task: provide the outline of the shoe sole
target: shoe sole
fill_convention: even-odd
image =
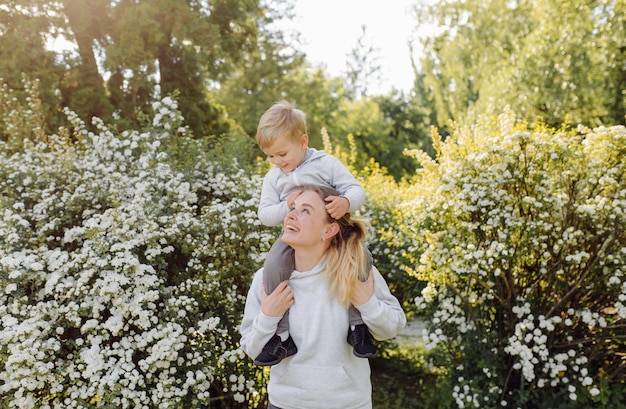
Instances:
[[[361,354],[353,350],[353,354],[357,357],[362,358],[372,358],[376,357],[376,354],[374,353],[365,354]]]
[[[282,359],[277,360],[269,362],[263,362],[255,360],[254,361],[253,360],[254,364],[261,366],[272,366],[282,361]]]
[[[271,366],[275,365],[279,363],[284,359],[295,354],[297,352],[297,348],[296,350],[290,353],[288,352],[284,357],[273,361],[265,362],[254,360],[254,364],[261,366]]]

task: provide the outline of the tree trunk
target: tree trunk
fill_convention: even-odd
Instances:
[[[99,72],[94,51],[95,40],[100,37],[102,23],[106,18],[106,0],[61,0],[71,29],[74,34],[81,63],[77,68],[77,87],[74,91],[69,102],[79,115],[88,121],[94,116],[105,118],[111,114],[111,106],[106,95],[103,79]]]

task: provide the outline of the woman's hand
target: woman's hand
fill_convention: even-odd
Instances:
[[[289,281],[285,280],[279,284],[273,292],[267,296],[264,285],[262,285],[261,292],[261,310],[266,316],[275,317],[283,316],[286,312],[294,303],[294,295],[291,289],[288,285]]]
[[[359,306],[369,301],[374,294],[374,277],[371,269],[368,278],[365,282],[358,281],[353,291],[351,299],[351,303],[355,306]]]

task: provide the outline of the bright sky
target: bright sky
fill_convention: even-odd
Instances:
[[[417,23],[410,10],[416,0],[296,0],[294,26],[302,34],[304,42],[308,45],[305,49],[309,61],[316,65],[324,64],[329,74],[335,76],[341,76],[346,71],[346,57],[355,46],[362,33],[361,25],[366,25],[366,47],[371,46],[378,51],[379,62],[382,66],[382,82],[377,90],[371,85],[370,94],[385,93],[393,87],[407,92],[412,88],[413,78],[408,45],[408,41]],[[416,43],[415,48],[420,46]]]

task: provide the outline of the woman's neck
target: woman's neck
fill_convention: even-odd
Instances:
[[[308,248],[307,251],[295,249],[294,253],[295,263],[295,269],[301,272],[308,271],[314,268],[321,260],[326,252],[326,248],[325,248],[314,251]]]

